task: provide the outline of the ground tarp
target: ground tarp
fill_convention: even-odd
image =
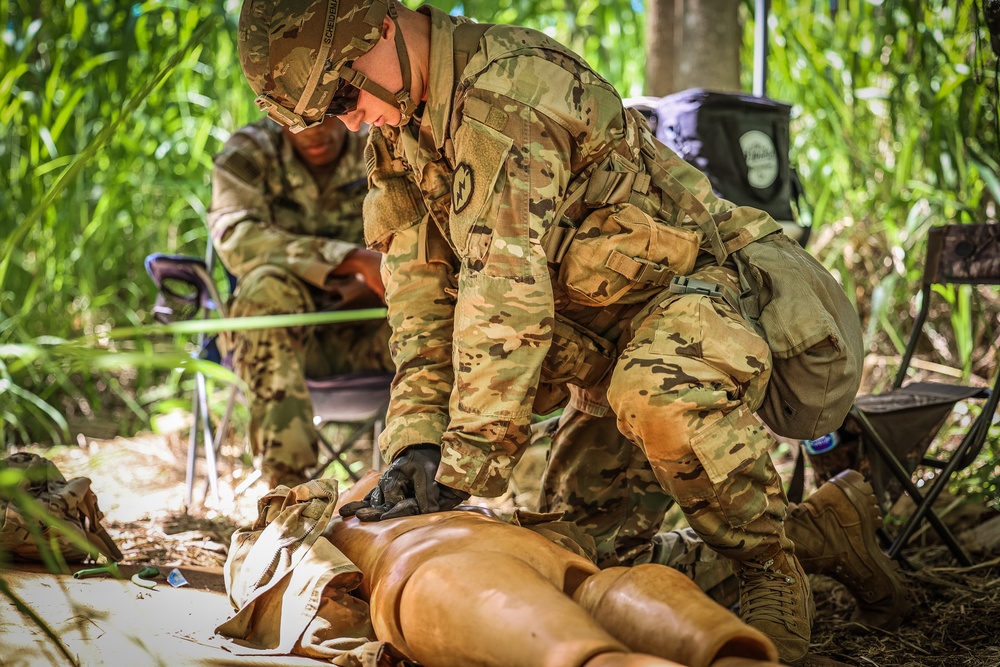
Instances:
[[[141,667],[243,667],[262,666],[313,667],[330,663],[301,657],[253,657],[232,655],[224,647],[227,641],[214,635],[214,629],[233,612],[224,593],[218,592],[223,576],[185,570],[184,575],[195,585],[173,588],[161,578],[155,590],[142,589],[128,579],[92,578],[78,580],[70,576],[2,568],[0,576],[16,596],[54,631],[80,667],[115,667],[126,665]],[[72,664],[35,623],[8,598],[0,593],[0,665],[7,667],[53,667]]]

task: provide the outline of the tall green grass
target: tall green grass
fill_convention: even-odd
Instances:
[[[909,298],[920,276],[924,240],[931,225],[996,220],[996,203],[1000,198],[1000,166],[994,102],[997,89],[992,69],[978,66],[976,4],[932,2],[853,3],[835,15],[807,4],[776,0],[773,6],[774,25],[769,95],[794,103],[793,154],[812,204],[813,223],[819,234],[812,249],[839,273],[869,325],[868,335],[872,350],[898,353],[905,338],[899,315],[910,310]],[[966,309],[961,329],[970,329],[972,313]],[[967,359],[950,359],[951,363],[967,368]]]
[[[165,397],[172,397],[191,374],[163,369],[181,365],[191,348],[188,339],[142,333],[155,295],[141,263],[146,254],[157,251],[202,255],[206,241],[205,214],[210,198],[211,158],[234,129],[260,116],[239,67],[234,40],[240,0],[0,0],[0,307],[0,445],[65,439],[69,423],[114,411],[122,434],[146,427]],[[911,313],[927,228],[948,222],[996,221],[1000,184],[993,55],[976,52],[977,4],[908,0],[852,3],[834,16],[821,5],[775,0],[772,6],[769,96],[793,103],[792,156],[806,186],[814,228],[813,252],[840,277],[866,322],[868,350],[891,366],[907,335],[903,316]],[[463,12],[481,21],[520,23],[540,28],[578,51],[625,94],[642,93],[643,9],[639,1],[569,3],[562,0],[434,1],[442,10]],[[962,289],[944,295],[960,306],[953,316],[936,319],[942,341],[972,330],[981,352],[998,336],[979,299]],[[967,376],[986,372],[972,363],[973,348],[937,359]],[[745,64],[748,90],[753,26],[746,25]],[[872,380],[872,389],[892,373],[888,368]],[[994,439],[991,462],[1000,458]]]
[[[891,384],[915,314],[928,229],[938,225],[997,221],[1000,198],[1000,139],[997,134],[995,62],[977,3],[892,1],[852,3],[834,15],[809,3],[774,0],[769,95],[793,103],[792,153],[808,195],[816,237],[810,249],[840,277],[866,324],[866,345],[874,361],[864,389],[878,392]],[[932,312],[932,334],[919,349],[920,356],[953,369],[961,380],[988,383],[996,366],[997,290],[986,288],[976,296],[970,286],[937,290],[936,302],[949,306]],[[962,484],[983,498],[1000,503],[1000,440],[995,427],[977,464],[963,474]]]
[[[154,250],[204,253],[204,220],[210,190],[211,157],[234,129],[257,116],[235,57],[235,2],[69,0],[65,2],[3,1],[0,6],[3,47],[0,51],[0,237],[4,238],[0,267],[0,409],[0,443],[64,439],[67,429],[66,416],[85,418],[112,405],[123,409],[122,429],[135,428],[148,421],[160,385],[171,378],[145,362],[111,372],[98,371],[63,341],[86,337],[95,349],[111,353],[127,351],[153,357],[152,343],[141,337],[123,343],[107,336],[116,327],[147,324],[153,291],[143,269],[142,258]]]

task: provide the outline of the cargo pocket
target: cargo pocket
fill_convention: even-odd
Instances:
[[[702,427],[691,441],[691,447],[705,471],[727,521],[732,527],[745,525],[760,517],[767,508],[767,497],[760,492],[762,480],[754,479],[756,473],[753,469],[761,458],[766,455],[771,439],[762,424],[744,404],[716,421]]]
[[[478,224],[489,201],[495,193],[502,191],[505,185],[504,167],[513,144],[513,139],[467,116],[455,135],[455,146],[462,146],[462,152],[458,155],[452,187],[452,209],[450,223],[450,232],[457,250],[473,260],[483,259],[488,251],[492,234],[492,224]]]
[[[692,439],[691,446],[713,484],[723,481],[749,461],[756,460],[766,449],[770,440],[763,425],[746,406],[741,406],[718,420],[702,427]]]
[[[560,264],[559,281],[566,289],[570,299],[583,305],[603,307],[619,303],[634,303],[644,301],[667,285],[675,275],[687,275],[693,270],[699,250],[700,235],[692,231],[668,225],[651,217],[637,206],[630,203],[619,203],[596,209],[584,219]]]
[[[540,382],[555,385],[568,383],[584,387],[594,386],[602,380],[616,360],[615,348],[609,342],[577,325],[556,313],[552,331],[552,343],[542,368]]]

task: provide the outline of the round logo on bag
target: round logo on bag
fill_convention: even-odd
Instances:
[[[779,169],[779,162],[776,149],[771,137],[765,133],[758,130],[750,130],[741,136],[739,142],[742,149],[747,167],[747,179],[751,186],[758,189],[767,188],[773,184],[777,178]]]

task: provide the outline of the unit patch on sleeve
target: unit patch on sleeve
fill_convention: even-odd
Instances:
[[[459,164],[455,172],[453,186],[453,213],[459,213],[468,205],[471,200],[474,187],[474,176],[472,171],[468,164],[463,162]]]

